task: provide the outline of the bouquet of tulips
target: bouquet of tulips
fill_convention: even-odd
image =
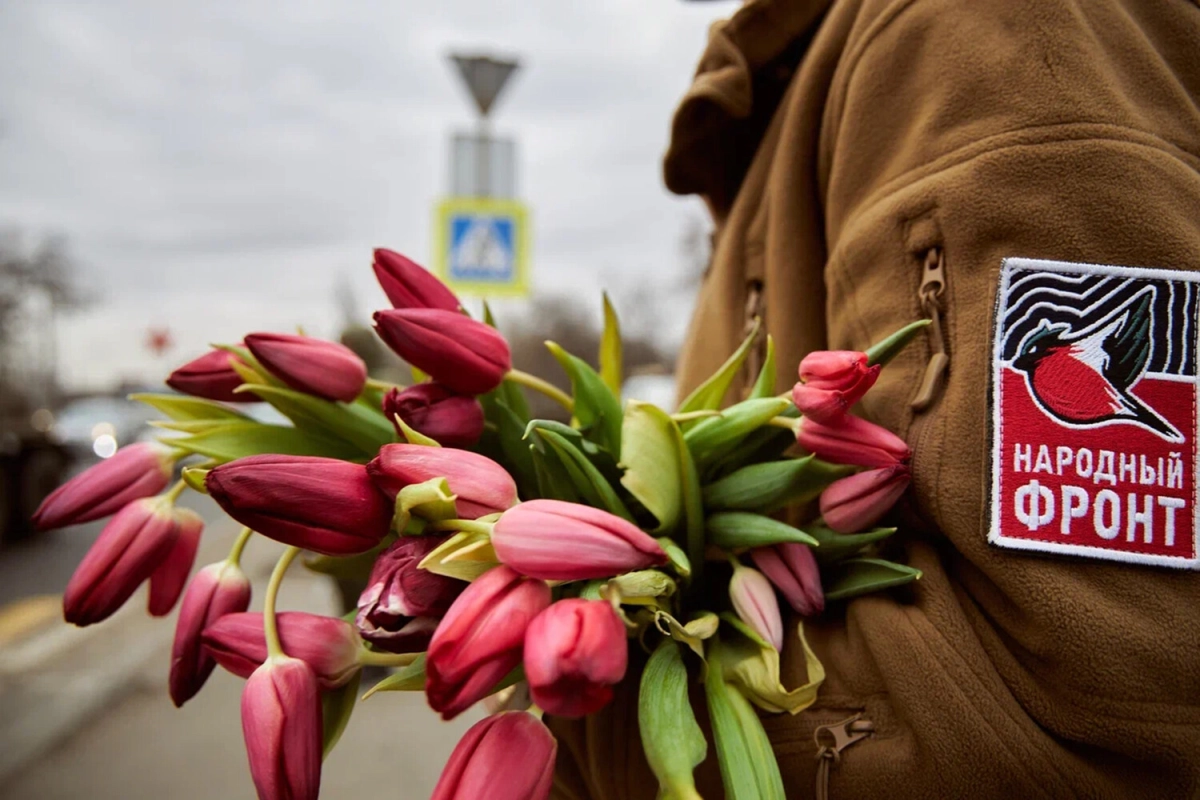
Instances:
[[[745,400],[719,409],[759,332],[757,328],[718,371],[671,412],[634,400],[621,404],[622,352],[617,318],[608,302],[597,367],[547,342],[571,382],[570,394],[512,367],[509,347],[484,306],[483,321],[470,318],[451,291],[417,264],[390,250],[375,251],[373,268],[393,308],[375,313],[376,332],[413,368],[415,384],[406,388],[369,379],[362,359],[340,344],[299,335],[255,333],[179,367],[166,381],[177,392],[134,396],[164,413],[162,442],[130,445],[56,490],[36,513],[39,527],[52,528],[114,515],[72,578],[64,594],[65,619],[81,626],[107,619],[147,580],[150,614],[165,615],[181,600],[168,684],[176,706],[195,696],[217,664],[246,679],[240,711],[251,775],[263,800],[316,798],[323,757],[334,747],[360,697],[363,666],[391,667],[391,673],[364,694],[424,690],[430,706],[448,720],[485,698],[494,714],[471,728],[449,759],[434,798],[545,798],[550,791],[557,744],[541,716],[581,717],[603,709],[620,681],[638,682],[641,743],[666,798],[697,798],[692,772],[710,748],[690,705],[688,685],[701,681],[726,794],[731,798],[783,798],[780,774],[756,711],[796,713],[812,703],[825,673],[798,628],[784,629],[779,596],[801,616],[818,614],[828,602],[915,580],[918,571],[874,556],[892,529],[872,527],[907,488],[909,448],[894,434],[849,413],[888,362],[924,325],[916,322],[864,352],[816,352],[803,359],[794,391],[777,397],[774,349],[767,337],[764,364]],[[278,589],[296,555],[306,551],[307,568],[364,582],[356,613],[339,618],[276,609]],[[175,504],[187,489],[208,493],[243,529],[227,558],[190,575],[203,526],[200,516]],[[266,587],[263,614],[247,613],[252,586],[238,565],[244,547],[257,534],[287,545]],[[782,686],[778,655],[785,645],[804,648],[807,683]],[[525,391],[543,392],[564,406],[570,424],[530,418]],[[263,424],[238,410],[243,402],[268,402],[292,424]],[[795,527],[772,516],[786,507],[810,508],[807,522]],[[630,647],[648,655],[640,674],[629,674]],[[166,489],[180,461],[182,480]]]

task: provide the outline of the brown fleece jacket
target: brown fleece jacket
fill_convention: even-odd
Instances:
[[[947,287],[942,303],[950,363],[947,381],[924,412],[911,407],[932,349],[921,339],[888,367],[860,412],[906,437],[914,452],[912,485],[894,556],[925,571],[912,590],[872,595],[830,608],[805,628],[829,675],[815,706],[796,716],[765,717],[791,798],[812,796],[817,765],[813,729],[861,712],[875,732],[844,750],[829,777],[832,798],[1200,797],[1200,576],[1196,572],[1002,550],[988,544],[990,331],[1001,261],[1011,256],[1200,271],[1200,7],[1188,0],[751,0],[728,21],[715,25],[692,87],[678,110],[665,167],[671,190],[705,196],[718,227],[713,257],[679,375],[685,390],[708,376],[742,339],[748,313],[761,313],[778,346],[781,392],[793,381],[793,366],[813,348],[860,349],[924,314],[918,295],[925,258],[936,247],[944,257]],[[596,800],[653,799],[657,785],[641,758],[634,708],[628,691],[605,713],[579,725],[556,724],[562,739],[556,797]],[[698,774],[707,800],[723,797],[712,747]],[[785,684],[803,682],[803,656],[785,651]]]

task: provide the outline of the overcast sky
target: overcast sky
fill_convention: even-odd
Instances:
[[[446,56],[451,49],[518,55],[524,63],[494,111],[496,130],[518,139],[519,191],[534,215],[534,283],[549,293],[628,287],[642,281],[666,296],[681,278],[680,240],[688,218],[703,215],[696,200],[674,198],[661,187],[661,165],[672,109],[688,85],[711,21],[734,11],[736,2],[690,4],[674,0],[622,0],[311,2],[36,1],[0,4],[0,225],[68,234],[85,285],[97,292],[100,302],[60,323],[61,373],[68,386],[104,384],[116,376],[153,377],[215,340],[231,341],[250,330],[289,330],[302,323],[313,334],[335,335],[339,316],[333,289],[342,274],[351,280],[364,316],[384,303],[368,268],[372,246],[391,246],[427,263],[431,255],[431,207],[447,187],[449,134],[473,125],[473,108]],[[177,348],[159,363],[142,344],[150,325],[170,326]]]

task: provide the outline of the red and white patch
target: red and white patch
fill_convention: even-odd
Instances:
[[[1009,258],[1002,265],[995,315],[992,372],[992,473],[990,542],[1002,547],[1180,568],[1199,568],[1197,498],[1197,379],[1200,273]]]

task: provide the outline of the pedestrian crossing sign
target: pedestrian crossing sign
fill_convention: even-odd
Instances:
[[[525,296],[528,292],[528,232],[526,207],[518,201],[506,199],[453,197],[442,200],[436,210],[434,271],[453,289],[461,293],[491,296]]]

